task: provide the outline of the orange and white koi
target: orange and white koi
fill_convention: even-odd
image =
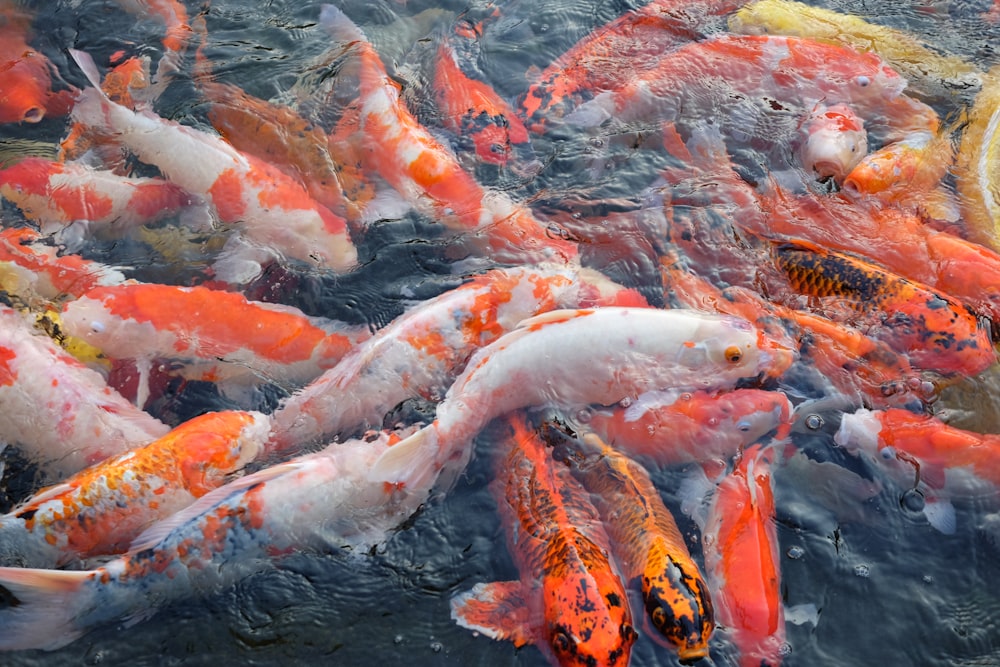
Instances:
[[[509,104],[487,83],[469,76],[458,62],[453,42],[456,37],[442,39],[437,52],[435,72],[432,86],[442,124],[462,142],[471,142],[478,160],[484,163],[505,166],[510,161],[515,147],[528,144],[529,138],[528,131]],[[459,20],[455,32],[464,39],[473,39],[478,37],[475,26]]]
[[[592,497],[611,540],[612,553],[621,566],[626,581],[639,580],[642,593],[645,623],[651,626],[650,637],[675,650],[683,665],[708,656],[709,641],[715,626],[711,595],[700,568],[692,558],[682,535],[671,512],[664,504],[647,471],[640,465],[593,434],[588,434],[579,439],[560,435],[554,442],[553,457],[563,461]]]
[[[744,319],[684,310],[607,307],[591,309],[553,311],[524,321],[519,327],[476,352],[437,408],[435,421],[395,446],[376,465],[371,474],[390,481],[403,482],[412,474],[421,474],[427,465],[449,466],[461,471],[472,455],[471,439],[493,418],[520,408],[546,406],[574,409],[594,403],[609,405],[625,400],[632,400],[647,391],[669,388],[707,389],[731,386],[740,378],[753,378],[774,366],[789,363],[794,353],[769,339]],[[426,441],[438,442],[438,455],[430,460],[415,458],[415,452],[427,452]]]
[[[153,442],[85,469],[59,484],[41,490],[0,519],[0,555],[5,563],[40,568],[60,567],[80,558],[122,553],[142,531],[157,520],[164,519],[225,482],[230,474],[238,471],[258,456],[269,429],[269,420],[261,413],[230,411],[205,414],[189,420]]]
[[[426,499],[439,471],[433,469],[406,489],[369,480],[368,471],[373,461],[388,447],[393,437],[385,432],[375,438],[334,444],[323,450],[253,473],[213,490],[167,520],[154,524],[136,539],[127,553],[91,571],[72,571],[0,567],[0,584],[16,603],[0,609],[0,650],[55,649],[65,645],[98,626],[123,620],[130,625],[154,614],[163,605],[220,589],[269,566],[270,562],[290,553],[333,550],[363,553],[387,538],[388,533],[412,515]]]
[[[197,203],[196,199],[176,184],[162,179],[123,177],[108,171],[94,169],[80,163],[50,161],[40,158],[28,157],[0,172],[0,195],[17,205],[26,218],[38,223],[43,233],[51,233],[78,221],[86,224],[88,231],[104,237],[122,236],[134,227],[155,222]]]
[[[840,427],[834,437],[835,442],[855,454],[864,453],[906,490],[918,490],[925,502],[923,513],[936,529],[949,534],[955,531],[955,512],[947,498],[981,490],[984,484],[989,486],[991,496],[1000,482],[1000,470],[996,463],[1000,454],[1000,436],[993,434],[981,434],[947,425],[937,417],[901,409],[870,410],[860,409],[853,413],[843,415]]]
[[[804,140],[800,147],[799,152],[803,167],[808,171],[816,174],[818,179],[833,178],[835,182],[841,183],[844,179],[868,153],[868,138],[863,122],[850,107],[844,104],[827,105],[819,103],[810,113],[803,125]]]
[[[157,167],[168,179],[211,204],[221,222],[235,225],[249,240],[283,256],[315,266],[344,271],[355,267],[357,254],[346,228],[346,221],[312,199],[300,183],[260,159],[239,152],[219,137],[168,121],[148,113],[137,113],[110,100],[96,87],[97,73],[93,62],[85,53],[71,51],[94,85],[81,92],[73,110],[73,120],[111,132],[140,159]],[[228,282],[239,282],[238,277]]]
[[[492,638],[510,640],[517,646],[534,643],[554,666],[570,667],[627,665],[636,635],[622,578],[608,558],[608,538],[588,494],[570,474],[565,464],[554,462],[544,441],[517,416],[510,419],[514,434],[496,456],[496,476],[490,486],[507,530],[509,547],[522,579],[478,585],[452,599],[452,618],[461,625]]]
[[[419,397],[439,401],[474,352],[515,328],[522,320],[556,308],[613,305],[643,306],[646,302],[637,292],[617,285],[596,272],[584,269],[538,267],[494,270],[473,278],[470,282],[412,308],[347,355],[342,362],[289,398],[274,414],[274,447],[282,451],[347,431],[380,426],[386,413],[404,400]]]
[[[0,230],[0,288],[29,305],[42,307],[43,303],[33,302],[55,302],[68,298],[76,298],[97,287],[121,284],[127,279],[118,269],[73,254],[61,255],[57,247],[42,243],[43,237],[36,231],[26,228],[10,228]]]
[[[6,0],[0,7],[0,123],[37,123],[45,117],[65,115],[72,104],[73,92],[68,90],[56,92],[52,90],[51,73],[54,69],[47,57],[27,44],[31,34],[31,15],[16,2]]]
[[[886,341],[890,346],[909,357],[914,367],[950,375],[954,374],[973,376],[991,366],[996,360],[989,327],[967,307],[947,295],[889,272],[865,260],[799,242],[774,244],[775,262],[784,270],[794,288],[809,299],[809,308],[833,315],[834,319],[847,320],[858,326],[858,319],[867,329],[869,334]]]
[[[346,325],[307,316],[294,307],[250,300],[238,293],[213,290],[202,286],[188,287],[139,283],[96,288],[64,306],[61,321],[63,331],[99,349],[109,358],[135,360],[145,371],[154,358],[181,362],[178,374],[188,379],[216,382],[224,390],[267,381],[290,390],[310,381],[337,363],[360,342],[370,337],[367,327]]]
[[[720,631],[728,633],[740,654],[739,663],[742,667],[780,666],[785,640],[785,625],[780,586],[780,570],[771,466],[775,448],[754,445],[743,452],[734,470],[718,484],[711,498],[702,536],[706,573],[709,579]]]
[[[618,89],[624,72],[639,72],[652,68],[664,53],[678,46],[703,37],[703,26],[710,18],[725,15],[743,4],[744,0],[727,0],[722,2],[654,0],[642,7],[626,13],[591,32],[542,71],[523,96],[521,106],[534,131],[541,131],[549,120],[556,115],[556,109],[571,103],[578,103],[603,91]]]
[[[513,201],[503,191],[483,189],[461,165],[454,154],[417,121],[400,97],[399,84],[389,77],[376,51],[360,29],[337,7],[324,4],[319,21],[333,38],[350,46],[359,62],[357,124],[364,141],[358,156],[367,171],[377,173],[417,210],[456,233],[469,233],[472,244],[484,244],[493,257],[555,261],[568,261],[577,257],[576,245],[548,232],[545,225],[535,219],[528,208]]]
[[[783,392],[754,389],[739,389],[721,392],[699,391],[690,392],[670,389],[643,394],[626,406],[591,409],[579,428],[591,430],[599,437],[627,455],[662,466],[711,460],[728,461],[740,451],[772,431],[788,429],[792,419],[791,403]]]
[[[109,388],[100,374],[86,367],[61,349],[48,336],[36,334],[19,313],[8,308],[0,308],[0,402],[5,407],[0,413],[0,439],[20,446],[28,459],[38,462],[51,479],[61,479],[99,461],[148,443],[165,434],[170,429],[155,418],[140,410]]]

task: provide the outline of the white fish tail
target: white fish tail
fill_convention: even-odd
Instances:
[[[93,572],[11,568],[0,568],[0,650],[17,650],[34,649],[53,650],[71,643],[88,629],[77,624],[77,611],[85,606],[86,601],[81,596],[90,596],[90,589],[84,586],[92,578]]]
[[[329,3],[322,6],[319,19],[320,24],[327,33],[336,40],[344,42],[367,41],[366,37],[359,27],[339,8]]]
[[[404,488],[414,490],[432,486],[441,470],[440,449],[436,423],[432,423],[388,448],[374,463],[369,473],[369,480],[400,485]]]

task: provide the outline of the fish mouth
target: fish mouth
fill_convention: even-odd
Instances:
[[[45,108],[37,107],[31,107],[24,111],[21,118],[21,122],[34,124],[39,122],[44,119],[45,113]]]

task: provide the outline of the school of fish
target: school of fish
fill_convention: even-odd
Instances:
[[[501,77],[496,62],[532,24],[532,7],[493,0],[446,9],[409,2],[305,4],[281,19],[312,40],[312,57],[244,82],[232,50],[232,8],[173,0],[105,2],[147,39],[87,35],[86,3],[0,1],[0,508],[0,651],[58,650],[102,629],[150,623],[171,607],[219,593],[303,553],[364,564],[464,484],[478,483],[505,540],[506,580],[455,578],[442,592],[454,627],[517,648],[522,659],[564,667],[627,666],[639,652],[662,663],[777,667],[796,651],[785,624],[823,626],[816,604],[791,605],[782,570],[779,518],[787,479],[819,480],[809,501],[850,521],[879,493],[895,499],[943,539],[963,530],[952,501],[973,497],[1000,511],[1000,435],[953,426],[941,396],[996,371],[1000,307],[1000,69],[951,54],[918,34],[792,0],[657,0],[627,4],[557,50],[539,37],[523,73]],[[1000,22],[997,3],[973,17],[986,30]],[[75,22],[78,29],[40,37],[47,21]]]

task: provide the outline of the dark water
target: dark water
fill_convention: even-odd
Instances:
[[[481,454],[448,495],[435,499],[373,555],[297,555],[226,590],[163,609],[151,619],[129,627],[105,626],[58,652],[5,654],[0,662],[11,665],[147,665],[278,664],[545,665],[539,651],[477,637],[450,621],[449,598],[477,583],[516,577],[489,492],[488,436],[479,440]],[[822,494],[792,467],[776,472],[784,597],[788,605],[814,604],[819,612],[818,623],[788,624],[788,667],[891,665],[1000,665],[1000,499],[995,492],[955,500],[958,528],[953,536],[935,532],[920,513],[901,506],[902,489],[832,445],[838,415],[829,412],[818,429],[798,428],[794,442],[814,459],[832,461],[866,478],[883,481],[883,491],[865,502],[855,499],[848,488]],[[289,274],[271,275],[258,285],[259,296],[289,302],[311,313],[380,326],[402,312],[404,292],[426,299],[454,284],[445,250],[424,222],[413,216],[376,227],[360,245],[364,266],[355,274],[335,279]],[[207,17],[211,55],[218,75],[265,99],[286,97],[329,43],[315,24],[320,5],[300,2],[234,2],[213,2]],[[613,202],[647,188],[657,172],[657,160],[620,137],[595,134],[540,139],[533,148],[547,168],[535,179],[489,169],[479,170],[480,180],[553,209],[569,196]],[[498,91],[511,100],[526,89],[529,67],[543,67],[594,28],[634,6],[625,2],[515,0],[502,4],[503,17],[481,40],[480,68]],[[124,45],[157,53],[158,25],[123,13],[114,2],[38,3],[37,43],[74,85],[84,83],[66,62],[66,46],[105,56]],[[407,85],[407,96],[420,100],[432,35],[469,7],[463,3],[391,2],[372,3],[353,0],[340,6],[359,23]],[[944,51],[964,56],[985,69],[995,63],[998,31],[978,19],[988,2],[877,2],[816,3],[914,32]],[[997,378],[994,373],[947,392],[941,404],[964,411],[959,426],[1000,433]],[[168,279],[172,268],[151,257],[145,246],[122,243],[96,249],[144,280]],[[161,115],[207,128],[198,97],[183,73],[157,106]],[[154,408],[173,423],[223,402],[204,387],[165,397]],[[605,267],[612,277],[656,293],[655,274],[635,257]],[[674,665],[677,658],[641,639],[634,647],[632,665]],[[47,120],[39,126],[0,129],[7,136],[58,141],[63,123]],[[682,471],[661,471],[655,476],[668,504],[677,509]],[[712,646],[716,665],[736,665],[733,648],[720,641]],[[971,98],[961,90],[938,109],[951,116]],[[686,532],[696,545],[696,528],[685,523]],[[267,407],[277,397],[261,396],[259,407]],[[471,11],[485,13],[489,6],[480,2]]]

